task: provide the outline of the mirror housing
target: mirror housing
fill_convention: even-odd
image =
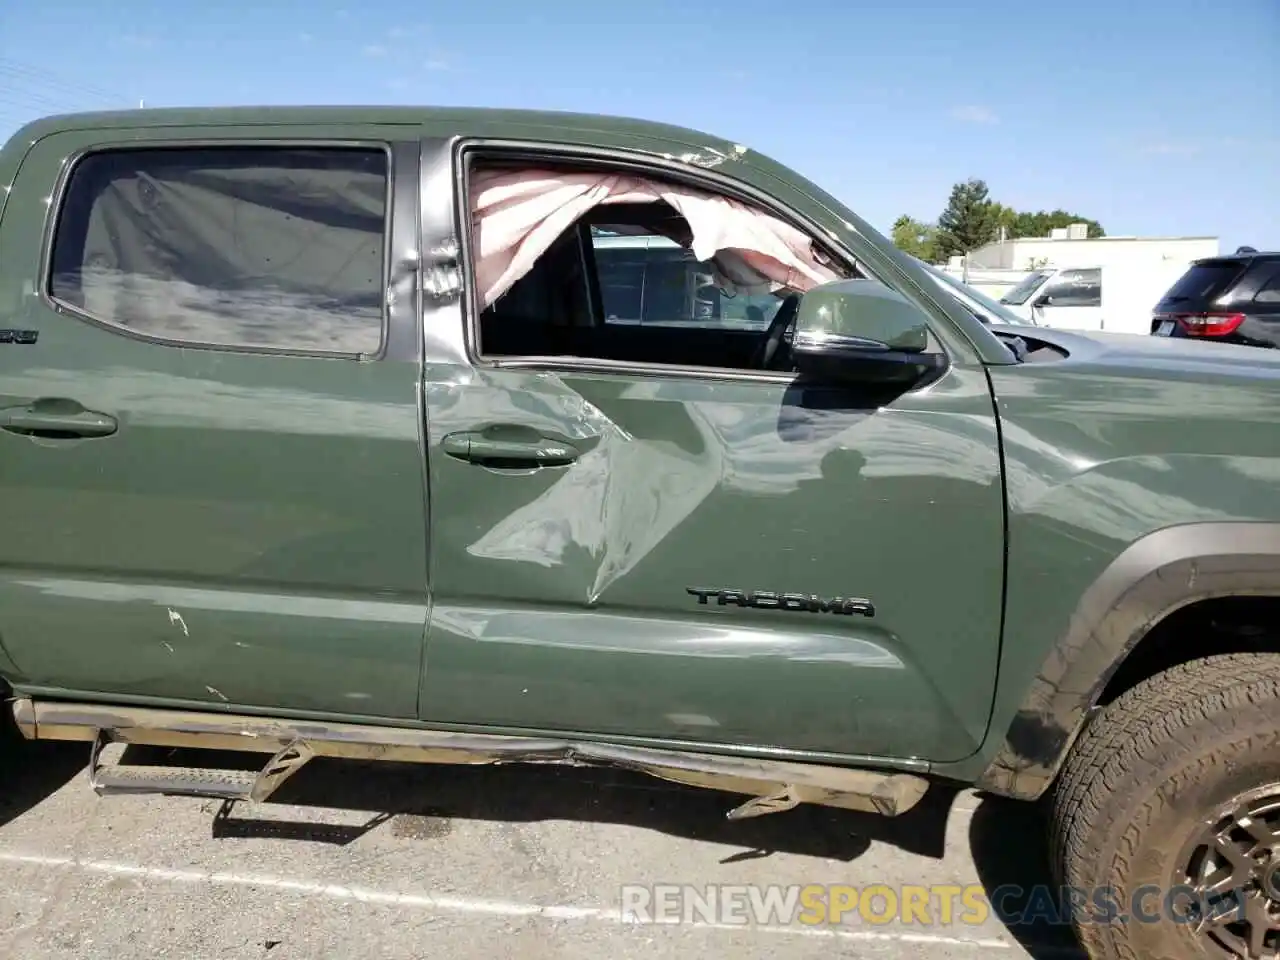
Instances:
[[[792,353],[800,372],[826,379],[867,381],[917,381],[927,372],[941,369],[945,364],[944,354],[927,352],[930,340],[928,318],[918,306],[884,284],[870,279],[835,280],[807,291],[799,302],[792,343]]]

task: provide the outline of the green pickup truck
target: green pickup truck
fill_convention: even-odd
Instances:
[[[1158,923],[1076,922],[1094,958],[1277,957],[1280,931],[1280,356],[1246,347],[989,323],[949,294],[925,268],[822,189],[751,149],[689,129],[605,116],[472,109],[283,107],[152,110],[44,118],[17,131],[0,152],[0,690],[26,738],[86,741],[94,789],[262,800],[313,756],[441,763],[572,763],[616,766],[735,795],[731,819],[813,803],[899,815],[937,781],[1047,805],[1056,878],[1071,889],[1178,902]],[[127,765],[116,743],[242,750],[262,754],[262,772]],[[641,269],[615,257],[603,288],[594,255],[621,237],[661,237],[687,250],[699,268]]]

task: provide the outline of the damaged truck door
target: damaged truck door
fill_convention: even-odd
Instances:
[[[906,391],[884,404],[853,385],[796,384],[786,359],[788,324],[804,291],[857,271],[818,252],[811,237],[776,214],[719,196],[691,167],[638,170],[549,145],[508,151],[479,143],[459,155],[467,195],[453,197],[469,256],[461,318],[438,312],[432,322],[464,325],[466,354],[426,357],[435,576],[421,719],[434,723],[690,743],[948,760],[972,754],[985,730],[996,673],[1003,554],[1000,468],[994,411],[982,368],[955,362],[928,390]],[[690,246],[696,269],[648,265],[631,273],[613,238],[645,235]],[[688,293],[688,275],[716,276],[722,291],[716,316],[700,315]],[[595,251],[610,248],[607,284],[597,276]]]
[[[16,675],[33,690],[233,708],[271,708],[399,718],[415,717],[426,608],[426,536],[416,337],[412,302],[385,296],[398,268],[390,252],[415,246],[416,218],[392,216],[392,182],[404,179],[416,198],[417,138],[366,125],[296,130],[297,142],[268,144],[253,130],[159,127],[119,133],[118,146],[103,145],[101,131],[57,133],[34,142],[17,174],[0,235],[0,325],[39,331],[35,343],[0,347],[0,461],[4,463],[0,519],[0,636]]]

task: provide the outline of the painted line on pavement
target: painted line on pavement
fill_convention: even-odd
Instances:
[[[204,885],[267,889],[309,897],[436,911],[509,917],[532,917],[560,921],[592,921],[612,923],[619,926],[673,926],[666,923],[642,924],[625,918],[618,909],[561,905],[544,905],[494,899],[386,891],[364,887],[295,880],[267,875],[142,866],[112,861],[7,852],[0,852],[0,863],[72,870],[90,874],[130,877],[173,884]],[[699,922],[680,925],[689,928],[815,937],[862,942],[891,942],[1009,950],[1015,945],[1002,939],[953,937],[932,934],[767,925],[748,926],[724,923]]]

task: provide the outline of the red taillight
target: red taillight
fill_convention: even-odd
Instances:
[[[1172,318],[1188,336],[1207,337],[1225,336],[1237,330],[1245,320],[1244,313],[1206,312],[1190,314],[1175,314]]]

